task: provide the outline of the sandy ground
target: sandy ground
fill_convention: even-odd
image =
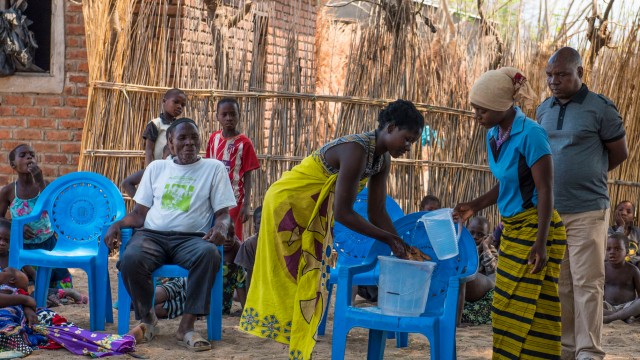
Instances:
[[[138,346],[136,353],[150,359],[284,359],[288,355],[286,346],[276,342],[244,334],[238,330],[239,316],[223,316],[223,337],[221,341],[213,343],[213,349],[207,352],[193,353],[179,346],[174,337],[179,320],[160,320],[160,335],[151,343]],[[607,355],[606,359],[640,359],[640,324],[628,324],[618,321],[604,326],[603,344]],[[476,326],[457,329],[457,353],[459,359],[491,359],[491,326]],[[409,338],[409,348],[399,349],[395,348],[395,340],[388,340],[385,353],[387,359],[421,359],[428,358],[429,345],[425,337],[411,334]],[[367,343],[367,332],[362,329],[353,329],[349,335],[346,353],[346,359],[366,359]],[[68,305],[54,308],[59,313],[84,328],[89,328],[89,310],[87,305]],[[332,312],[330,312],[326,335],[319,339],[313,357],[315,359],[331,359],[331,340]],[[74,355],[61,348],[60,350],[40,350],[27,358],[31,359],[68,359]],[[82,292],[87,293],[86,274],[80,270],[71,269],[75,287]],[[117,298],[115,259],[110,259],[112,291],[113,299]],[[195,329],[206,335],[206,320],[198,320]],[[106,332],[117,333],[116,324],[107,324]],[[235,303],[232,312],[239,312],[240,305]],[[117,318],[117,310],[114,310],[114,318]]]

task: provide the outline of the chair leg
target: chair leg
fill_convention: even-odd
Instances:
[[[209,341],[219,341],[222,337],[222,325],[223,293],[223,274],[222,263],[216,275],[211,292],[210,309],[209,315],[207,317],[207,336]],[[220,247],[218,247],[222,259],[224,259],[221,245]]]
[[[399,348],[403,348],[408,347],[408,333],[400,332],[398,332],[395,334],[396,338],[396,347]]]
[[[118,275],[118,325],[117,323],[118,330],[118,334],[122,335],[126,334],[129,330],[130,315],[131,299],[125,287],[123,282],[121,272]]]
[[[333,285],[332,284],[328,284],[328,289],[327,301],[323,315],[319,325],[318,330],[317,332],[319,336],[323,336],[325,335],[325,331],[328,314],[330,306],[333,287]]]
[[[113,324],[114,322],[113,312],[111,291],[110,280],[108,275],[107,273],[106,280],[106,301],[105,305],[106,323],[108,323]]]
[[[370,360],[383,360],[386,338],[387,336],[386,331],[373,329],[369,330],[368,348],[367,359]]]
[[[332,336],[332,347],[331,360],[343,360],[344,358],[346,347],[347,335],[349,331],[345,326],[334,326]],[[334,319],[334,323],[336,323],[335,318]]]
[[[39,266],[36,274],[35,295],[36,305],[39,307],[46,307],[46,301],[48,294],[49,285],[52,268]]]
[[[99,279],[97,272],[90,269],[86,269],[88,281],[89,296],[90,300],[89,304],[90,314],[90,331],[103,331],[105,324],[105,311],[104,306],[106,294],[104,292],[104,285],[99,285],[101,279]]]

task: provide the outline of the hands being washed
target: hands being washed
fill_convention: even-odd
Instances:
[[[407,260],[420,261],[426,261],[431,260],[431,257],[426,254],[424,254],[421,250],[416,247],[412,246],[408,246],[408,250],[406,251],[407,259]]]

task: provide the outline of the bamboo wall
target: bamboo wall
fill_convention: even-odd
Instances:
[[[430,143],[416,145],[407,158],[394,160],[388,190],[406,212],[416,211],[421,198],[429,192],[441,198],[445,207],[471,199],[495,185],[486,165],[485,132],[474,123],[468,102],[468,89],[479,75],[496,64],[521,68],[543,100],[547,95],[543,67],[554,48],[574,42],[582,53],[590,49],[586,38],[548,35],[534,42],[529,33],[517,31],[519,24],[504,24],[497,31],[504,35],[499,44],[493,35],[485,35],[477,17],[455,23],[438,8],[419,7],[410,0],[383,1],[364,21],[334,20],[316,0],[254,1],[251,6],[227,7],[214,0],[112,0],[83,0],[90,71],[89,102],[82,143],[80,169],[101,172],[117,183],[143,166],[143,144],[141,134],[147,122],[158,115],[163,93],[170,87],[184,88],[189,100],[184,115],[195,119],[202,129],[203,150],[210,132],[219,128],[215,120],[215,101],[224,96],[235,96],[241,101],[241,128],[254,142],[262,165],[254,181],[253,206],[258,205],[269,184],[324,142],[334,137],[375,128],[377,112],[387,103],[400,97],[416,102],[434,133]],[[638,138],[640,78],[628,75],[640,66],[638,14],[618,21],[622,24],[615,29],[616,47],[603,48],[593,64],[586,64],[586,84],[613,99],[624,116],[631,153],[629,160],[611,175],[612,203],[624,198],[639,202],[638,152],[634,146]],[[494,207],[484,213],[494,220],[498,219]],[[431,31],[429,24],[435,24],[436,32]],[[536,109],[525,109],[531,116]]]

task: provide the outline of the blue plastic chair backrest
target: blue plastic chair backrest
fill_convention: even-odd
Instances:
[[[97,246],[101,233],[103,225],[124,216],[126,212],[125,203],[119,190],[112,181],[101,175],[91,172],[75,172],[63,176],[50,183],[41,194],[33,211],[37,213],[38,209],[42,209],[48,213],[53,229],[58,235],[56,249],[65,250],[73,250],[80,246]]]
[[[356,232],[336,221],[334,225],[334,247],[338,254],[338,258],[337,262],[338,266],[346,266],[362,264],[369,254],[372,249],[373,244],[378,242],[376,240]],[[353,207],[354,211],[363,217],[368,220],[368,188],[364,188],[357,196]],[[401,208],[391,197],[387,195],[385,206],[386,210],[392,221],[394,221],[404,216],[404,213]],[[376,252],[383,252],[379,255],[388,255],[390,251],[388,246],[384,247],[376,248]]]
[[[423,223],[417,221],[425,212],[416,212],[408,215],[394,223],[399,234],[407,244],[415,246],[430,257],[437,265],[432,275],[430,284],[429,295],[424,315],[431,316],[437,316],[441,315],[444,307],[444,303],[449,285],[449,281],[452,277],[460,278],[472,275],[476,272],[478,265],[478,257],[474,239],[468,231],[463,227],[461,236],[459,242],[459,251],[458,255],[452,258],[444,260],[438,260],[432,247],[425,229]]]

